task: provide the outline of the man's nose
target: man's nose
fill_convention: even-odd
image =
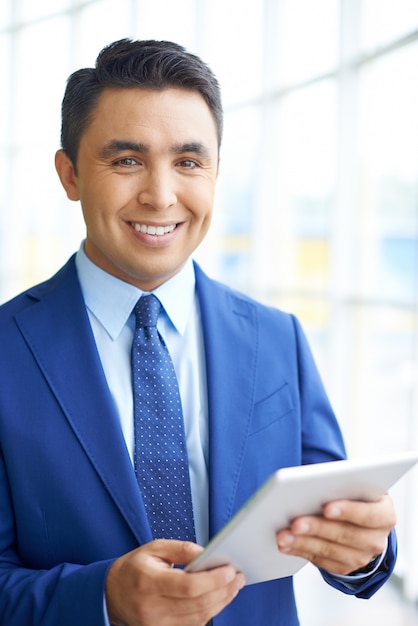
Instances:
[[[155,209],[160,210],[166,209],[177,203],[177,196],[175,188],[175,177],[173,172],[166,168],[159,167],[150,169],[141,179],[138,199],[141,204],[151,206]]]

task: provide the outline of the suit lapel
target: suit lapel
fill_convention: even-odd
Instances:
[[[139,490],[125,443],[118,418],[115,412],[95,344],[76,274],[74,262],[70,261],[56,277],[29,292],[35,303],[18,314],[16,320],[25,339],[74,432],[107,490],[108,490],[139,543],[145,543],[152,538]]]
[[[206,357],[208,388],[210,454],[209,458],[210,512],[210,532],[211,536],[225,525],[235,511],[235,494],[240,475],[253,408],[257,360],[257,318],[254,304],[206,277],[196,265],[197,287],[201,311]]]

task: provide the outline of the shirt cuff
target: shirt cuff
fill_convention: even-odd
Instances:
[[[108,616],[107,610],[106,599],[105,594],[103,594],[103,608],[104,622],[104,626],[111,626]]]
[[[384,550],[381,555],[372,561],[369,565],[362,569],[355,572],[355,573],[347,575],[342,575],[332,574],[332,577],[337,580],[350,586],[350,583],[357,583],[371,576],[376,573],[379,569],[386,556],[388,547],[388,541],[386,541],[386,545]]]

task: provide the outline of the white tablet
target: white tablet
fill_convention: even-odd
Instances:
[[[418,452],[407,452],[394,455],[364,459],[355,459],[284,468],[276,471],[230,521],[209,543],[203,552],[187,566],[186,571],[195,572],[230,564],[244,573],[248,584],[289,576],[294,574],[308,562],[303,558],[279,553],[276,542],[276,534],[278,530],[288,527],[290,522],[298,516],[320,514],[322,505],[333,500],[342,499],[373,501],[378,499],[418,461]]]

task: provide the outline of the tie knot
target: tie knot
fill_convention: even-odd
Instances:
[[[155,295],[151,294],[146,296],[142,296],[138,301],[134,308],[134,312],[136,317],[136,323],[137,327],[149,327],[156,326],[161,307],[161,303]]]

